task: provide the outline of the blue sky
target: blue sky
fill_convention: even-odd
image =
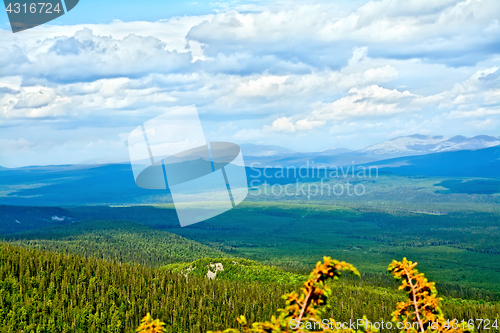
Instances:
[[[420,134],[453,136],[500,135],[500,2],[496,0],[450,1],[446,0],[302,2],[296,1],[260,2],[82,1],[70,12],[44,26],[12,34],[5,11],[0,18],[0,165],[10,167],[27,165],[60,164],[94,161],[126,161],[128,154],[125,142],[130,131],[141,123],[174,107],[196,104],[208,140],[279,145],[299,151],[315,151],[338,147],[355,149],[403,135]]]

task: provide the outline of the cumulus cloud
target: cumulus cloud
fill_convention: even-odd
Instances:
[[[272,122],[271,126],[264,126],[264,131],[279,132],[284,132],[293,133],[297,131],[308,131],[313,129],[324,125],[326,121],[320,120],[316,120],[302,119],[298,120],[294,123],[290,118],[286,117],[281,117]]]
[[[42,130],[56,133],[50,142],[72,142],[51,151],[55,154],[66,149],[70,155],[77,151],[111,151],[118,148],[116,138],[141,123],[173,107],[196,103],[208,135],[214,139],[274,143],[301,147],[328,144],[327,138],[343,136],[362,144],[365,137],[375,140],[413,131],[452,135],[459,134],[470,135],[499,132],[500,58],[497,46],[500,42],[500,4],[497,0],[431,1],[412,0],[406,1],[383,0],[360,3],[320,3],[301,5],[282,2],[235,5],[214,15],[187,16],[152,22],[119,22],[67,26],[43,25],[19,38],[9,32],[0,32],[0,117],[2,121],[2,136],[6,143],[30,154],[45,151],[38,143],[49,141],[32,133]],[[76,140],[68,130],[86,132]],[[90,133],[97,133],[107,138],[91,137]]]
[[[424,96],[413,94],[406,90],[388,89],[375,85],[359,88],[351,88],[346,95],[331,103],[318,102],[313,107],[313,111],[308,115],[308,119],[312,119],[316,121],[339,121],[347,119],[362,118],[385,117],[392,116],[399,113],[407,113],[412,117],[423,109],[433,107],[440,109],[455,109],[445,115],[448,119],[455,118],[484,118],[500,114],[500,77],[497,66],[477,71],[469,78],[456,84],[450,89],[434,95]],[[276,131],[289,132],[294,132],[296,127],[289,118],[283,117],[272,123],[271,128]],[[412,121],[405,124],[405,128],[412,128],[409,132],[418,130],[423,131],[423,126],[408,126],[415,122],[413,118]],[[485,127],[496,122],[483,120],[481,124]],[[306,127],[305,130],[312,129],[318,126]]]
[[[235,11],[223,12],[193,27],[188,33],[187,38],[204,44],[209,55],[229,52],[251,46],[256,54],[275,54],[286,50],[290,58],[297,58],[306,63],[315,64],[318,59],[312,58],[303,53],[311,47],[325,51],[337,52],[354,43],[361,43],[369,46],[372,53],[389,58],[425,58],[438,62],[456,65],[471,64],[476,63],[483,55],[496,53],[492,47],[499,42],[498,18],[500,14],[500,2],[493,0],[482,1],[478,0],[460,1],[447,0],[437,1],[422,1],[414,0],[402,3],[398,1],[385,0],[376,2],[370,1],[349,14],[338,10],[338,6],[325,4],[307,6],[299,5],[275,12],[267,11],[240,13]],[[334,64],[323,57],[323,64]]]
[[[269,129],[269,130],[273,131],[282,132],[295,132],[295,126],[290,119],[291,118],[284,117],[280,117],[274,121]]]
[[[63,107],[68,104],[68,98],[51,88],[38,85],[25,87],[17,84],[0,83],[0,89],[3,88],[4,92],[0,98],[0,117],[7,119],[12,118],[28,118],[51,117],[66,115],[66,111]]]
[[[483,69],[477,71],[464,81],[455,83],[452,88],[435,95],[431,95],[420,99],[418,103],[424,105],[429,105],[436,104],[439,109],[452,110],[447,115],[448,118],[482,118],[495,115],[500,114],[500,72],[497,66],[489,68]]]
[[[249,80],[245,82],[240,83],[236,91],[236,96],[251,97],[261,95],[265,95],[270,96],[279,93],[280,87],[286,80],[289,76],[264,76],[253,80]]]
[[[187,67],[192,59],[190,54],[167,50],[164,42],[152,36],[140,36],[133,34],[128,35],[119,40],[111,37],[95,35],[91,29],[83,28],[70,37],[60,36],[53,38],[47,39],[27,51],[28,55],[14,62],[8,59],[16,58],[19,48],[16,44],[4,48],[6,60],[2,69],[5,75],[22,75],[34,78],[41,78],[53,81],[60,81],[65,82],[86,80],[107,77],[144,75],[151,72],[165,73],[178,72]]]
[[[313,120],[305,119],[301,119],[296,122],[295,126],[298,131],[306,131],[311,130],[324,125],[325,123],[325,121],[319,120]]]
[[[417,97],[408,91],[401,92],[395,89],[390,90],[376,85],[372,85],[361,89],[353,88],[348,92],[347,96],[343,97],[332,103],[318,103],[311,114],[314,119],[332,120],[337,119],[343,119],[353,117],[380,116],[387,116],[409,110],[410,102]]]
[[[30,87],[22,90],[21,95],[14,106],[14,109],[30,108],[34,108],[36,109],[41,108],[47,105],[55,100],[56,96],[53,90],[40,87]]]

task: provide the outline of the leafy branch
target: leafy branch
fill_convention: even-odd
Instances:
[[[165,328],[164,327],[165,323],[160,321],[159,319],[153,319],[150,314],[151,313],[147,313],[147,314],[141,321],[141,325],[137,328],[136,332],[141,333],[161,333],[165,332]]]
[[[418,265],[404,258],[401,262],[394,261],[389,265],[388,270],[397,280],[402,280],[402,284],[398,289],[405,290],[408,294],[408,300],[397,304],[396,310],[392,314],[393,316],[392,321],[401,323],[406,327],[405,332],[423,332],[429,331],[436,332],[454,332],[458,333],[463,332],[467,332],[468,330],[453,327],[449,320],[446,320],[439,306],[439,302],[443,299],[437,297],[437,290],[434,282],[429,282],[423,273],[419,273],[415,267]]]

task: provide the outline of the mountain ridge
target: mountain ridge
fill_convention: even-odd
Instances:
[[[282,165],[287,166],[292,164],[301,165],[308,161],[313,161],[318,165],[335,165],[360,164],[400,157],[421,155],[451,151],[482,149],[500,145],[500,136],[480,135],[469,137],[458,135],[449,138],[441,135],[430,135],[415,134],[407,136],[399,136],[389,140],[367,146],[361,149],[353,150],[346,148],[329,148],[316,152],[297,152],[285,147],[274,145],[264,145],[248,143],[240,144],[242,154],[247,166],[254,162],[271,166]],[[17,170],[23,169],[40,170],[65,167],[69,169],[88,169],[100,166],[120,164],[130,164],[129,160],[119,162],[66,164],[60,165],[35,165],[10,168],[0,166],[0,171]]]
[[[449,151],[470,150],[487,148],[500,145],[500,137],[484,135],[479,135],[472,137],[468,137],[457,135],[450,138],[442,136],[434,136],[428,135],[415,134],[408,136],[400,136],[384,142],[368,146],[357,151],[370,155],[381,155],[386,158],[391,157],[409,156],[416,155],[421,155],[429,153],[436,153]]]

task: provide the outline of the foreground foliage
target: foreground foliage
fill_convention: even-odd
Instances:
[[[359,276],[359,271],[350,264],[324,257],[324,263],[318,262],[315,269],[311,273],[308,280],[303,284],[301,296],[294,292],[282,296],[287,300],[285,308],[278,310],[279,316],[274,316],[268,321],[249,324],[245,316],[239,316],[238,321],[242,326],[241,330],[235,329],[228,329],[218,332],[223,333],[310,332],[314,331],[329,332],[378,332],[380,327],[369,321],[366,316],[353,328],[349,325],[341,325],[332,318],[325,320],[324,316],[328,298],[331,294],[331,290],[325,283],[327,279],[338,279],[344,270]],[[446,320],[439,305],[441,299],[437,297],[437,291],[433,282],[428,282],[424,275],[415,269],[416,264],[404,258],[401,262],[395,261],[387,268],[397,280],[403,280],[400,289],[408,292],[408,300],[399,302],[393,315],[391,328],[396,327],[402,332],[412,333],[425,332],[463,333],[472,331],[474,327],[464,324],[455,326]]]
[[[138,333],[161,333],[165,332],[165,323],[160,321],[159,319],[153,319],[150,314],[151,313],[147,313],[147,314],[141,321],[141,323],[137,330]]]

